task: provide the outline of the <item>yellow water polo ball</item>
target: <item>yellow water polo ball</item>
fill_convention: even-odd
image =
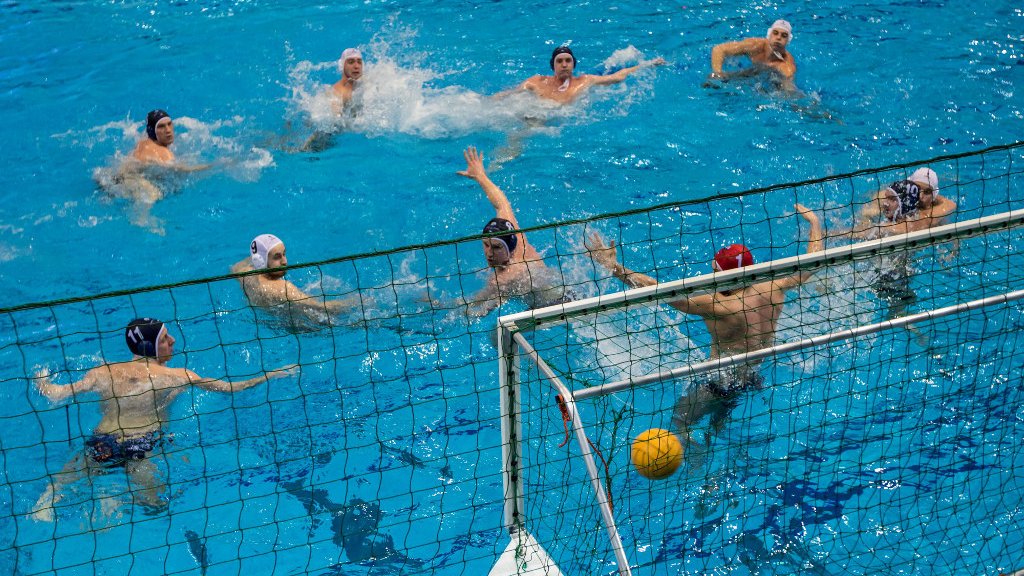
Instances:
[[[649,479],[663,479],[673,474],[682,463],[684,448],[676,436],[667,430],[657,428],[653,428],[643,432],[636,437],[632,445],[632,462],[640,474]]]

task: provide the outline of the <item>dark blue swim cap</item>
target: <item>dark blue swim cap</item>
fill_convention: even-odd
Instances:
[[[920,188],[915,182],[908,180],[891,183],[888,189],[896,194],[900,202],[900,207],[894,219],[901,216],[905,218],[912,216],[918,211],[919,206]]]
[[[155,131],[157,123],[164,118],[170,118],[169,114],[165,111],[160,109],[156,109],[149,112],[147,116],[147,125],[146,129],[148,137],[152,140],[157,140]]]
[[[568,54],[572,57],[573,61],[573,68],[575,69],[578,65],[578,61],[571,49],[567,46],[558,46],[553,52],[549,63],[552,70],[554,69],[554,61],[557,56],[564,53]]]
[[[516,230],[514,226],[509,220],[497,217],[490,220],[483,229],[483,233],[494,233],[512,231]],[[518,239],[517,234],[514,233],[510,234],[493,236],[504,243],[508,251],[510,256],[514,251],[517,245]]]
[[[127,326],[125,332],[125,340],[127,345],[133,354],[144,357],[157,358],[157,343],[161,334],[165,329],[164,324],[158,320],[150,318],[139,318],[131,321]]]

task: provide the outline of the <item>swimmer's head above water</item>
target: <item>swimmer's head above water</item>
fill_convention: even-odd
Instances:
[[[747,247],[741,244],[733,244],[720,250],[716,253],[711,267],[717,272],[721,272],[731,270],[745,266],[754,265],[754,260],[752,254]]]
[[[146,128],[147,136],[152,140],[163,146],[168,146],[174,141],[173,121],[166,111],[160,109],[156,109],[149,112],[147,116],[147,123]]]
[[[553,52],[549,64],[556,77],[565,80],[570,79],[578,63],[571,49],[567,46],[559,46]]]
[[[518,240],[514,225],[508,220],[496,217],[490,220],[483,229],[483,233],[490,234],[512,232],[483,239],[485,255],[490,266],[503,266],[508,264],[517,246]]]
[[[922,208],[929,208],[932,204],[935,196],[939,191],[939,184],[937,174],[929,168],[924,167],[916,170],[908,179],[918,184],[920,191],[920,204]]]
[[[253,239],[250,245],[250,262],[255,270],[270,268],[276,268],[287,266],[287,260],[284,243],[277,237],[271,234],[262,234]],[[268,272],[267,274],[275,278],[284,277],[285,271],[281,270],[273,273]]]
[[[159,359],[164,356],[169,357],[172,351],[174,339],[168,336],[161,343],[161,338],[166,336],[166,328],[163,322],[150,318],[141,318],[130,321],[125,330],[125,340],[128,347],[135,356]]]
[[[780,19],[774,22],[768,30],[766,36],[774,56],[780,60],[784,59],[785,50],[792,38],[792,26],[788,21]]]
[[[342,77],[351,81],[355,81],[361,78],[363,71],[363,58],[359,49],[350,47],[344,50],[338,62]]]

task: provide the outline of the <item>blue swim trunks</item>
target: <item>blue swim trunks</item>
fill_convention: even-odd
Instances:
[[[721,399],[733,399],[742,392],[750,390],[760,390],[763,386],[764,379],[758,372],[750,372],[743,376],[732,374],[717,374],[709,376],[704,385],[705,389],[714,396]]]
[[[99,434],[91,436],[86,442],[88,454],[95,462],[112,466],[119,466],[130,460],[142,460],[159,445],[161,435],[157,432],[151,432],[145,434],[125,437],[119,440],[114,434]]]

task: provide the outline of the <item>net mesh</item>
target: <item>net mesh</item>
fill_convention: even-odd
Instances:
[[[314,299],[273,310],[251,306],[234,276],[0,309],[0,459],[0,566],[15,574],[287,573],[298,574],[486,574],[506,544],[499,380],[493,312],[478,319],[489,271],[477,237],[289,267],[288,277]],[[597,464],[629,557],[637,573],[883,573],[922,574],[1010,571],[1021,547],[1018,481],[1021,359],[1015,355],[1021,308],[1009,303],[899,330],[775,357],[762,366],[763,388],[744,395],[718,429],[693,424],[682,470],[669,480],[651,483],[629,465],[629,441],[647,427],[673,428],[672,409],[695,383],[682,379],[577,403],[589,436],[607,464]],[[906,176],[914,166],[899,166],[528,229],[528,238],[544,255],[544,266],[531,265],[533,293],[502,302],[501,313],[621,290],[622,285],[588,257],[584,242],[594,231],[615,242],[627,266],[662,281],[699,275],[722,244],[745,243],[762,262],[803,252],[808,229],[792,211],[798,201],[822,215],[833,246],[872,192]],[[1007,231],[916,250],[905,276],[916,299],[897,311],[874,291],[881,258],[826,267],[785,302],[777,328],[781,342],[1020,288],[1020,232]],[[575,438],[563,446],[566,427],[548,385],[523,361],[521,385],[523,517],[566,574],[614,573],[616,567]],[[650,301],[529,331],[530,342],[574,390],[698,361],[708,357],[707,326],[663,304]],[[36,374],[45,369],[57,388],[80,380],[99,365],[130,360],[122,332],[129,319],[148,316],[163,320],[177,343],[168,366],[222,381],[259,381],[244,390],[229,394],[186,383],[152,399],[161,416],[155,444],[142,461],[97,462],[89,447],[112,399],[86,392],[56,403],[38,392]],[[957,221],[1016,209],[1021,149],[1016,145],[928,161],[943,178],[942,194],[958,202]],[[40,495],[55,485],[61,497],[40,518]],[[295,371],[263,383],[277,369],[295,364]],[[338,314],[321,309],[325,301],[345,302]]]

